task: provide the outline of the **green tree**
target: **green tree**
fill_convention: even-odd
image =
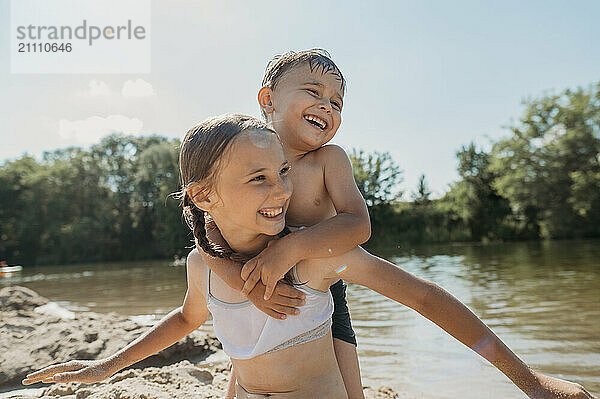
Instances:
[[[31,254],[39,251],[40,243],[39,237],[40,227],[39,214],[41,210],[32,192],[35,188],[31,176],[42,172],[43,168],[33,157],[26,155],[19,159],[4,163],[0,169],[0,254],[1,260],[6,260],[11,263],[22,263],[30,258]]]
[[[139,249],[158,257],[170,256],[175,253],[182,255],[188,240],[188,232],[182,224],[181,211],[176,201],[168,196],[178,190],[178,160],[179,140],[173,140],[151,145],[142,151],[137,158],[135,181],[136,187],[133,204],[133,212],[138,234],[143,239],[139,243]]]
[[[412,195],[413,203],[418,206],[427,205],[430,203],[430,195],[432,194],[426,181],[426,177],[423,173],[419,178],[416,190]]]
[[[376,152],[368,154],[361,150],[353,149],[350,155],[350,159],[352,163],[354,177],[358,187],[369,208],[384,204],[389,204],[400,198],[403,193],[397,187],[403,180],[401,176],[402,172],[392,159],[391,155],[387,152],[383,153]]]
[[[505,238],[513,234],[505,229],[506,225],[504,222],[511,214],[509,202],[498,194],[492,185],[497,175],[490,170],[490,155],[482,150],[478,151],[474,143],[470,143],[469,146],[463,146],[456,154],[459,161],[458,170],[461,180],[452,185],[444,200],[451,203],[453,208],[465,223],[473,240],[480,240],[484,238]]]
[[[512,136],[493,145],[490,170],[497,175],[493,185],[498,193],[509,200],[514,214],[531,231],[545,237],[561,238],[565,237],[596,236],[600,233],[600,194],[598,176],[600,172],[600,83],[587,89],[567,90],[558,95],[553,95],[526,102],[527,108],[519,123],[511,128]]]
[[[375,241],[382,241],[382,238],[389,237],[394,234],[397,227],[392,221],[395,215],[393,205],[402,197],[402,191],[397,188],[402,181],[402,172],[387,152],[383,153],[376,152],[368,154],[361,150],[353,149],[350,155],[355,181],[369,209],[373,235]]]

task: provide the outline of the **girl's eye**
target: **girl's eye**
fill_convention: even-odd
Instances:
[[[265,179],[265,176],[264,175],[260,175],[255,177],[250,180],[252,182],[257,181],[261,181]]]
[[[337,108],[335,109],[341,110],[341,105],[337,102],[332,102],[332,104]]]
[[[280,174],[282,175],[286,175],[289,171],[290,170],[290,166],[287,166],[285,167],[280,170]]]
[[[318,95],[318,92],[316,90],[312,89],[304,89],[308,92],[314,95]]]

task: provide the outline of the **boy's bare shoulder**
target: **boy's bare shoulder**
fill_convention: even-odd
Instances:
[[[349,158],[347,154],[343,148],[336,144],[327,144],[314,151],[314,155],[323,165],[332,166],[343,164],[349,162]]]

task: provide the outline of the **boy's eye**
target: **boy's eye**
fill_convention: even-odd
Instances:
[[[287,167],[283,167],[280,171],[280,174],[283,175],[287,174],[289,172],[290,168],[290,166],[285,166]]]
[[[337,102],[335,101],[330,104],[332,104],[339,110],[341,110],[341,105]]]
[[[252,182],[257,181],[261,181],[265,179],[265,176],[264,175],[260,175],[255,177],[250,180]]]
[[[318,92],[316,90],[307,88],[308,89],[304,89],[308,92],[314,95],[318,95]]]

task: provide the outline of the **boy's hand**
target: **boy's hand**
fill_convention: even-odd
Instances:
[[[588,392],[581,385],[542,374],[543,373],[534,372],[537,381],[540,384],[529,392],[526,392],[529,397],[533,399],[594,399],[594,397]]]
[[[22,381],[22,385],[29,385],[37,382],[50,383],[78,381],[89,384],[101,381],[111,376],[114,372],[108,359],[100,360],[74,360],[64,363],[49,366],[36,372],[28,374]]]
[[[245,263],[242,269],[241,274],[242,279],[246,281],[241,292],[246,295],[253,289],[257,282],[261,280],[266,287],[264,298],[266,301],[271,297],[277,283],[299,260],[294,257],[291,251],[281,244],[284,239],[270,241],[265,249],[256,256]]]
[[[282,282],[277,282],[273,296],[268,300],[264,300],[265,285],[259,282],[251,292],[247,296],[250,301],[260,310],[270,316],[277,319],[285,319],[286,315],[297,315],[300,311],[295,307],[304,305],[305,294],[301,291],[289,285]]]

